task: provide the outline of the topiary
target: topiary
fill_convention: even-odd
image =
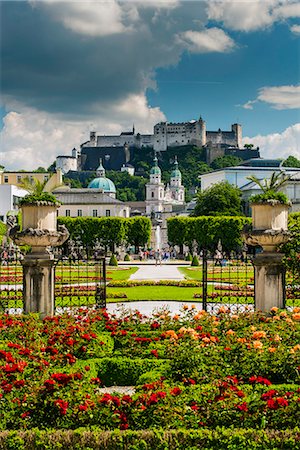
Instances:
[[[130,261],[130,257],[129,254],[126,254],[124,258],[124,261]]]
[[[187,261],[192,261],[193,257],[192,257],[191,253],[188,253],[188,254],[185,259]]]
[[[116,257],[113,253],[110,259],[109,264],[111,266],[118,266],[118,262]]]
[[[199,261],[196,255],[194,255],[192,259],[191,266],[199,266]]]

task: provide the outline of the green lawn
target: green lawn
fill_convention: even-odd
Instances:
[[[238,269],[234,266],[219,268],[220,267],[208,266],[208,280],[211,279],[227,281],[235,282],[233,281],[250,281],[250,278],[254,278],[254,272],[252,267],[248,267],[246,272],[246,269],[241,270],[241,268]],[[202,281],[202,267],[191,267],[187,268],[183,267],[180,267],[179,270],[184,276],[187,279],[191,279],[199,281]]]
[[[110,278],[115,281],[116,280],[127,280],[133,274],[138,270],[138,267],[117,267],[107,266],[107,278]]]
[[[163,300],[188,301],[199,301],[199,299],[194,299],[193,296],[196,293],[201,294],[202,290],[201,288],[185,288],[173,286],[135,286],[137,287],[123,288],[107,288],[107,293],[124,293],[127,295],[127,299],[121,299],[118,301],[132,301],[155,300]],[[110,301],[117,301],[119,300],[113,299],[107,299]]]

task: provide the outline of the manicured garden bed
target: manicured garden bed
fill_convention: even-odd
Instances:
[[[219,448],[245,449],[264,448],[300,448],[299,426],[300,414],[300,309],[296,308],[291,312],[273,310],[269,317],[258,313],[229,314],[223,306],[215,317],[185,306],[181,314],[173,316],[167,312],[161,311],[148,320],[138,312],[130,313],[124,312],[122,317],[109,316],[105,311],[81,311],[71,316],[66,315],[40,320],[34,316],[0,316],[0,448],[78,448],[185,449],[204,448],[208,449]],[[131,395],[111,392],[106,394],[100,387],[133,385],[135,392]],[[124,430],[119,435],[114,429]]]

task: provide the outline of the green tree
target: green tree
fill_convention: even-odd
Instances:
[[[200,216],[204,215],[211,216],[219,215],[236,216],[242,214],[241,199],[241,193],[240,189],[230,184],[226,181],[224,181],[214,185],[207,189],[199,193],[198,193],[196,206],[194,212],[193,216]]]
[[[139,246],[143,246],[147,244],[150,240],[151,234],[151,222],[148,218],[144,217],[135,217],[127,220],[127,229],[126,231],[128,244],[134,245],[136,254]]]
[[[287,159],[283,161],[282,166],[287,167],[289,167],[300,168],[300,160],[295,157],[291,155],[287,158]]]
[[[238,157],[230,155],[224,155],[226,156],[219,157],[214,160],[211,164],[211,167],[215,170],[221,169],[227,167],[231,167],[236,166],[242,162],[242,159]]]

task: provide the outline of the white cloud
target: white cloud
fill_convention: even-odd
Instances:
[[[259,135],[251,137],[243,137],[243,144],[247,143],[251,143],[260,148],[261,157],[266,158],[282,158],[286,159],[290,154],[300,159],[300,123],[296,123],[285,130],[281,133],[276,133],[263,136],[264,135]]]
[[[101,105],[94,105],[97,119],[92,122],[88,121],[67,121],[48,113],[18,105],[4,117],[4,126],[0,133],[1,150],[0,159],[0,164],[5,166],[7,170],[16,170],[21,169],[32,170],[40,166],[48,167],[58,155],[65,154],[70,155],[70,151],[74,147],[78,148],[81,143],[89,139],[89,133],[92,129],[104,134],[117,134],[131,127],[134,122],[137,132],[152,132],[154,124],[166,118],[159,108],[148,107],[145,95],[141,93],[140,95],[130,95],[120,103]]]
[[[258,100],[271,104],[274,109],[282,110],[283,109],[295,109],[300,108],[300,86],[287,85],[287,86],[264,87],[259,90]]]
[[[293,17],[299,17],[300,11],[299,13],[300,6],[297,0],[207,0],[207,12],[210,20],[221,22],[227,27],[234,30],[238,30],[248,32],[267,27],[278,21]]]
[[[193,53],[220,52],[225,52],[229,51],[233,49],[235,45],[233,40],[222,30],[218,28],[210,28],[203,31],[194,31],[190,30],[179,34],[178,39],[182,41],[187,50]]]
[[[134,4],[127,2],[120,3],[115,0],[107,0],[104,2],[85,0],[79,1],[71,1],[63,2],[55,0],[47,0],[42,2],[32,2],[32,5],[48,9],[48,13],[57,21],[62,22],[66,28],[76,33],[91,36],[103,36],[124,33],[132,30],[132,26],[139,18],[137,10]]]
[[[290,30],[293,34],[300,35],[300,25],[295,25],[297,24],[293,25],[290,28]]]
[[[257,100],[250,100],[246,102],[246,103],[242,105],[238,105],[236,106],[240,106],[245,109],[253,110],[253,106],[256,102],[257,104]]]

